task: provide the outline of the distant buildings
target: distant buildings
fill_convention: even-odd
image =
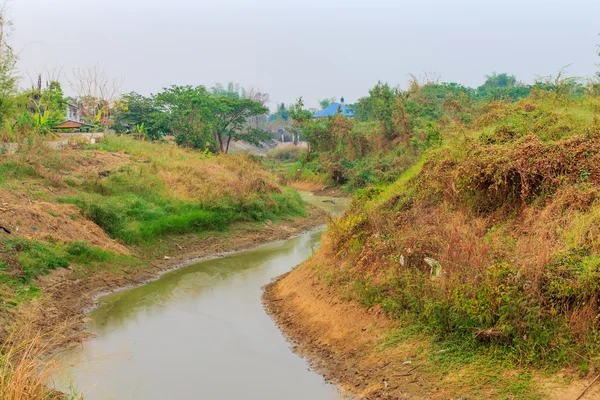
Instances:
[[[73,103],[67,102],[67,114],[66,112],[67,119],[58,125],[52,127],[53,130],[58,131],[74,131],[76,132],[87,131],[95,127],[94,126],[83,122],[81,115],[81,111],[79,107]]]
[[[346,117],[354,117],[354,110],[353,110],[344,104],[344,98],[342,97],[339,103],[337,102],[333,103],[324,109],[313,114],[313,118],[317,119],[320,118],[325,118],[334,116],[339,113]]]

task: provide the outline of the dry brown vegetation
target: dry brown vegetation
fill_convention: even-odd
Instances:
[[[308,227],[322,223],[323,215],[314,213],[305,221],[287,221],[294,226],[277,226],[270,221],[304,215],[304,206],[299,196],[292,190],[279,186],[275,177],[263,169],[259,161],[246,154],[212,156],[170,145],[136,141],[127,137],[109,137],[93,147],[74,142],[62,151],[53,149],[41,138],[24,139],[14,154],[0,154],[0,345],[0,398],[13,400],[30,399],[51,399],[54,394],[43,387],[57,366],[41,357],[61,343],[83,338],[81,327],[83,309],[93,303],[93,294],[121,286],[143,282],[186,258],[199,257],[284,238]],[[39,297],[45,300],[34,316],[20,317],[21,313],[33,306]],[[227,238],[225,231],[232,225],[242,237]],[[63,327],[63,322],[74,319],[76,323],[73,331]],[[245,223],[269,222],[266,229]],[[174,256],[163,261],[166,252]]]
[[[460,362],[476,354],[515,366],[551,368],[576,367],[586,375],[598,370],[600,266],[600,127],[598,123],[598,99],[592,97],[558,106],[547,100],[523,100],[514,104],[492,104],[470,129],[456,125],[444,128],[444,146],[430,152],[396,182],[386,188],[372,188],[359,191],[349,213],[329,227],[331,246],[321,249],[330,261],[318,266],[323,281],[337,288],[341,295],[358,301],[368,307],[381,306],[389,316],[404,322],[406,332],[425,334],[442,347],[455,349],[455,353],[444,353],[449,362]]]

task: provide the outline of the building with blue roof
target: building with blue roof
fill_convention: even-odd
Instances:
[[[313,118],[325,118],[334,116],[339,113],[346,117],[354,117],[354,110],[353,110],[344,104],[344,99],[342,96],[340,103],[336,102],[332,104],[326,108],[313,114]]]

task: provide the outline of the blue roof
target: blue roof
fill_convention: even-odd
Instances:
[[[326,108],[314,114],[312,118],[323,118],[327,117],[334,116],[340,111],[343,116],[350,117],[354,117],[354,111],[342,103],[337,103],[332,103],[332,104]]]

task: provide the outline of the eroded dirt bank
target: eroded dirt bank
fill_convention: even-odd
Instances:
[[[311,206],[305,218],[285,219],[273,224],[243,224],[235,226],[229,231],[211,234],[201,237],[190,235],[173,238],[166,242],[167,250],[160,258],[148,259],[141,255],[144,262],[141,266],[115,271],[102,270],[90,275],[84,276],[79,275],[71,269],[56,270],[39,280],[39,287],[45,295],[36,305],[35,325],[42,332],[54,332],[67,321],[72,328],[65,334],[60,346],[65,346],[84,340],[90,336],[85,327],[86,311],[94,306],[99,295],[128,287],[142,284],[156,278],[166,271],[187,265],[198,259],[217,256],[254,247],[271,242],[288,239],[303,232],[314,229],[324,224],[326,220],[326,213]]]
[[[292,344],[293,350],[309,360],[312,366],[328,380],[339,385],[352,396],[364,399],[417,399],[444,398],[436,387],[420,376],[415,358],[417,354],[415,348],[399,346],[384,353],[373,351],[394,324],[378,309],[367,310],[355,302],[349,302],[342,299],[318,279],[318,267],[323,261],[318,254],[309,261],[265,287],[263,299],[267,311],[277,323]]]
[[[352,398],[375,400],[410,399],[467,399],[520,398],[501,396],[492,388],[469,396],[467,387],[449,377],[440,377],[427,371],[427,357],[419,343],[404,343],[383,349],[382,344],[397,322],[389,320],[379,308],[367,309],[354,301],[348,301],[332,288],[327,286],[325,278],[319,276],[319,272],[328,260],[319,252],[305,263],[266,286],[263,296],[264,306],[292,345],[292,350],[307,359],[313,368],[330,381],[340,386]],[[571,370],[548,375],[536,374],[535,380],[540,392],[540,398],[559,400],[588,400],[600,398],[600,385],[592,383],[593,377],[577,378]],[[512,371],[516,375],[524,371]]]

